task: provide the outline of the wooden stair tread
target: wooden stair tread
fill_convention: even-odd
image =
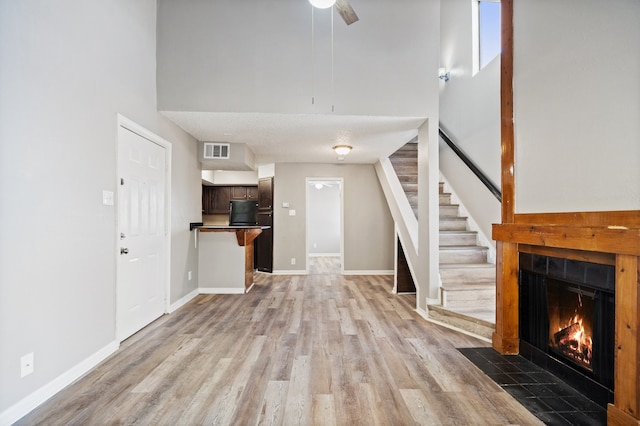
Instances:
[[[441,305],[429,305],[429,309],[435,309],[439,311],[446,311],[453,315],[463,318],[465,317],[471,319],[481,322],[484,322],[486,326],[491,327],[495,327],[495,309],[485,308],[446,308]],[[487,315],[493,315],[494,320],[488,320],[484,318]]]
[[[453,263],[443,263],[439,265],[440,269],[455,269],[459,268],[463,269],[484,268],[488,268],[495,269],[495,264],[487,263],[467,263],[463,264]]]
[[[495,328],[495,310],[479,308],[450,308],[439,305],[428,305],[429,317],[467,331],[490,340]]]
[[[451,235],[477,235],[477,231],[469,230],[440,230],[439,232],[440,234]]]
[[[473,245],[450,245],[446,246],[440,246],[440,250],[478,250],[480,251],[487,250],[489,249],[485,246]]]
[[[484,282],[480,281],[468,282],[460,282],[457,281],[453,282],[443,282],[441,288],[447,291],[463,291],[486,290],[495,290],[496,285],[495,281],[488,281]]]

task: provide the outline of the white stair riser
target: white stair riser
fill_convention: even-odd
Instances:
[[[460,218],[456,218],[440,217],[439,224],[439,230],[467,230],[467,224],[466,219]]]
[[[439,204],[450,204],[451,202],[451,194],[447,193],[440,193],[439,196]]]
[[[440,276],[444,286],[448,283],[472,283],[495,282],[496,274],[495,266],[491,267],[483,268],[456,268],[452,269],[446,268],[440,268]]]
[[[444,204],[440,204],[439,207],[439,212],[440,216],[456,216],[458,215],[459,207],[458,205]]]
[[[439,246],[450,246],[471,245],[475,245],[477,242],[477,235],[474,233],[444,233],[440,233],[439,238]]]
[[[440,263],[448,264],[455,263],[480,263],[487,262],[487,250],[473,249],[456,249],[454,250],[440,250]]]
[[[446,308],[463,308],[473,306],[478,306],[495,304],[496,296],[495,291],[488,290],[471,292],[469,291],[458,292],[460,291],[451,292],[444,290],[442,292],[442,306]]]

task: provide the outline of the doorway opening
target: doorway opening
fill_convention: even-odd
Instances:
[[[344,271],[343,236],[343,178],[306,178],[307,219],[306,234],[307,274],[340,274]]]

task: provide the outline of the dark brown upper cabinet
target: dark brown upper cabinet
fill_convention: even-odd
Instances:
[[[273,176],[268,178],[262,178],[258,180],[258,204],[259,210],[264,212],[269,211],[273,211]]]

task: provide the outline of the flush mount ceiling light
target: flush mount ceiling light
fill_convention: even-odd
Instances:
[[[336,0],[309,0],[312,6],[313,6],[320,9],[324,9],[332,7],[336,2]]]
[[[339,156],[343,156],[346,155],[352,150],[352,146],[344,144],[334,145],[333,149]]]

